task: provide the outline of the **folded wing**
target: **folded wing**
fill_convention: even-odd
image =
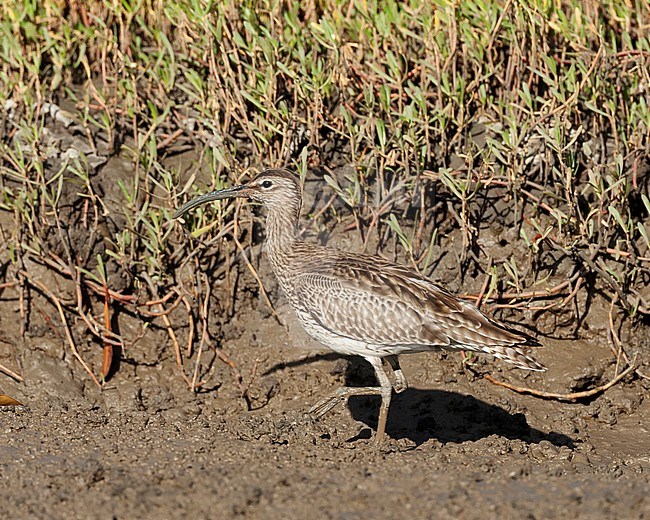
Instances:
[[[294,285],[303,312],[308,312],[320,325],[341,336],[378,345],[412,345],[422,347],[412,350],[423,350],[434,347],[461,348],[473,350],[484,350],[483,346],[539,345],[536,341],[523,334],[509,330],[486,317],[472,305],[458,299],[437,285],[408,268],[384,261],[369,263],[364,256],[355,256],[341,261],[326,263],[319,269],[297,276]]]

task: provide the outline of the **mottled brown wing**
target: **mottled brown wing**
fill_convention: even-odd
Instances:
[[[323,265],[321,269],[300,275],[295,280],[296,296],[303,310],[310,313],[315,320],[324,327],[341,336],[379,345],[420,345],[424,347],[462,347],[494,345],[536,344],[525,336],[510,331],[491,321],[470,304],[463,302],[409,268],[374,258],[370,261],[364,256],[351,255],[336,262]]]
[[[377,292],[366,290],[346,284],[335,278],[317,274],[306,274],[298,277],[296,281],[296,294],[301,310],[310,314],[317,323],[326,329],[340,336],[377,345],[406,345],[425,344],[444,346],[450,344],[445,335],[433,328],[428,329],[424,328],[420,313],[403,301]]]

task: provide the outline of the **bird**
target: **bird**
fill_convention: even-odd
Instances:
[[[389,408],[393,391],[400,393],[409,387],[399,363],[399,355],[442,349],[461,350],[487,354],[505,361],[521,369],[543,372],[546,368],[528,353],[528,348],[542,346],[538,341],[526,334],[512,329],[483,314],[477,307],[458,298],[411,267],[389,261],[379,256],[345,251],[305,241],[299,235],[299,221],[302,203],[302,191],[296,175],[287,169],[265,169],[246,184],[205,193],[182,205],[172,216],[176,220],[192,209],[209,202],[230,198],[247,198],[266,207],[266,233],[264,249],[273,272],[299,321],[309,336],[338,354],[361,356],[373,367],[379,387],[343,387],[315,404],[308,413],[316,420],[353,395],[380,395],[381,401],[374,443],[380,445],[384,441]]]

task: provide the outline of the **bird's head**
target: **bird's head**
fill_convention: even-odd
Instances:
[[[249,198],[263,204],[270,209],[297,208],[299,212],[301,201],[301,191],[295,175],[286,170],[276,169],[270,169],[262,172],[246,184],[215,191],[196,197],[185,204],[174,213],[173,218],[179,218],[188,211],[200,205],[213,201],[229,198]]]

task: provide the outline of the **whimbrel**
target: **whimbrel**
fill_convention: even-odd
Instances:
[[[401,392],[409,386],[398,362],[398,355],[440,349],[455,349],[489,354],[524,369],[542,371],[544,367],[527,354],[526,347],[541,345],[523,333],[511,330],[481,313],[476,307],[457,298],[411,268],[391,262],[377,256],[342,251],[305,242],[298,235],[297,230],[302,201],[301,190],[295,175],[285,170],[269,169],[261,173],[247,184],[211,192],[192,199],[175,212],[174,219],[204,203],[233,197],[248,198],[263,204],[267,209],[265,250],[274,273],[304,329],[312,338],[340,354],[362,356],[374,369],[379,387],[345,387],[315,405],[309,412],[313,417],[318,418],[353,395],[380,395],[381,402],[375,441],[378,445],[383,440],[392,391]],[[393,381],[388,377],[392,370]]]

